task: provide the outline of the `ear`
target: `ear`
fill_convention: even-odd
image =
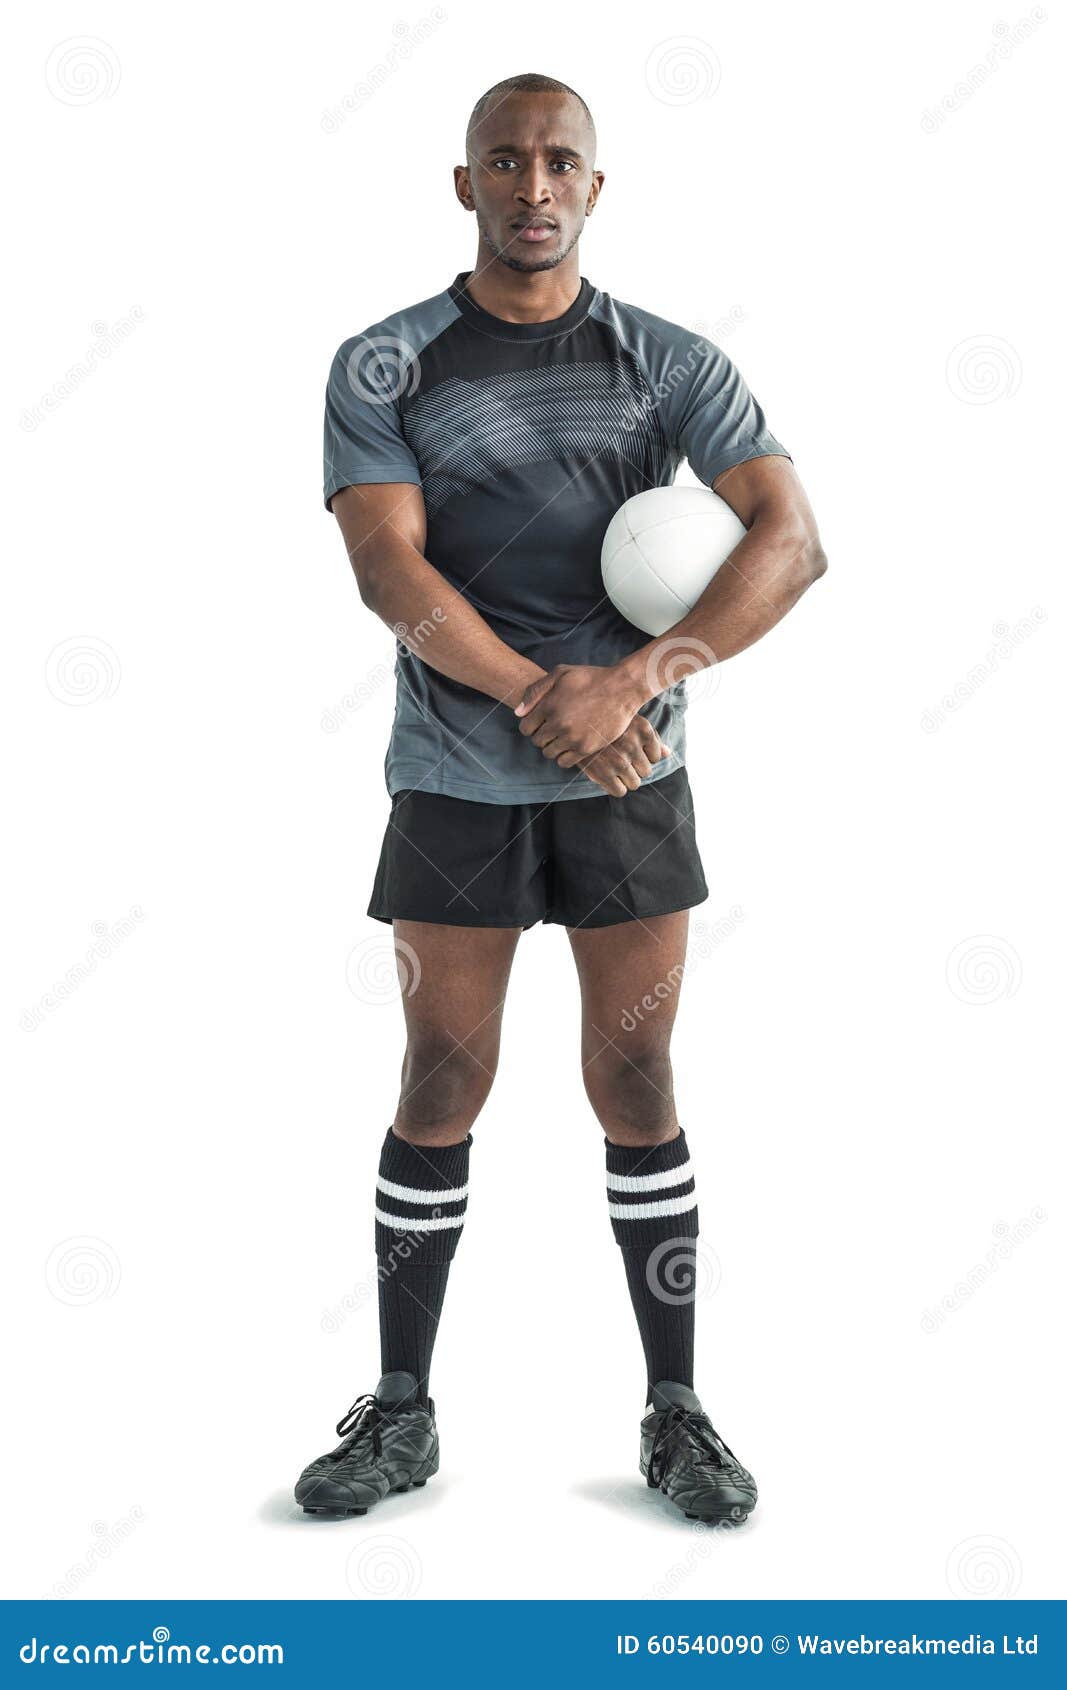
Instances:
[[[454,183],[456,195],[465,210],[472,211],[476,208],[471,187],[469,167],[465,165],[457,165],[454,169]]]
[[[596,204],[605,179],[603,171],[594,171],[585,210],[585,217],[590,216]]]

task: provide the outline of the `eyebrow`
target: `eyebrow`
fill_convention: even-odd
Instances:
[[[564,144],[548,143],[544,150],[576,160],[581,162],[582,154],[578,151]],[[488,149],[487,157],[499,154],[513,154],[523,152],[525,149],[515,144],[501,144]]]

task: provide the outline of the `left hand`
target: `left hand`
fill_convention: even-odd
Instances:
[[[575,759],[592,755],[619,738],[645,702],[629,676],[619,666],[558,665],[528,687],[514,713],[520,718],[520,732],[531,738],[547,758],[556,760],[566,753],[574,753]]]
[[[610,795],[620,797],[639,789],[644,778],[651,773],[654,764],[672,755],[645,716],[638,714],[620,737],[601,751],[575,764],[573,754],[563,754],[559,760],[561,767],[576,766],[590,779]]]

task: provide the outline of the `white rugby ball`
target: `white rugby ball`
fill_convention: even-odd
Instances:
[[[747,530],[729,505],[707,487],[665,486],[646,490],[629,499],[612,518],[604,538],[601,559],[603,581],[610,600],[626,619],[648,634],[661,635],[688,613]]]

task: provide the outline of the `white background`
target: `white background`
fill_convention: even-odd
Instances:
[[[6,324],[11,613],[4,619],[5,795],[11,800],[3,1016],[11,1153],[1,1240],[14,1311],[7,1344],[6,1594],[113,1596],[1051,1596],[1062,1537],[1062,1413],[1053,1400],[1062,1204],[1053,1082],[1065,940],[1057,903],[1063,523],[1052,502],[1063,386],[1053,306],[1053,125],[1062,101],[1061,24],[1019,6],[663,5],[628,16],[549,3],[530,13],[449,0],[445,8],[187,6],[179,13],[102,2],[32,8],[4,57],[8,216],[20,225]],[[582,243],[582,272],[617,297],[718,338],[741,366],[810,491],[832,568],[790,619],[691,708],[690,767],[709,885],[704,950],[687,977],[674,1051],[680,1110],[696,1156],[709,1292],[699,1303],[697,1388],[762,1488],[758,1514],[726,1540],[691,1529],[636,1474],[644,1370],[603,1201],[602,1142],[579,1084],[577,992],[564,932],[536,929],[521,944],[505,1021],[501,1077],[475,1132],[471,1202],[434,1366],[444,1465],[432,1485],[341,1526],[292,1513],[290,1484],[378,1371],[370,1207],[379,1144],[395,1103],[403,1025],[382,929],[363,915],[387,809],[381,766],[392,709],[389,634],[362,609],[319,484],[322,389],[339,341],[471,267],[476,230],[451,191],[469,106],[495,79],[530,68],[573,82],[595,109],[606,187]]]

